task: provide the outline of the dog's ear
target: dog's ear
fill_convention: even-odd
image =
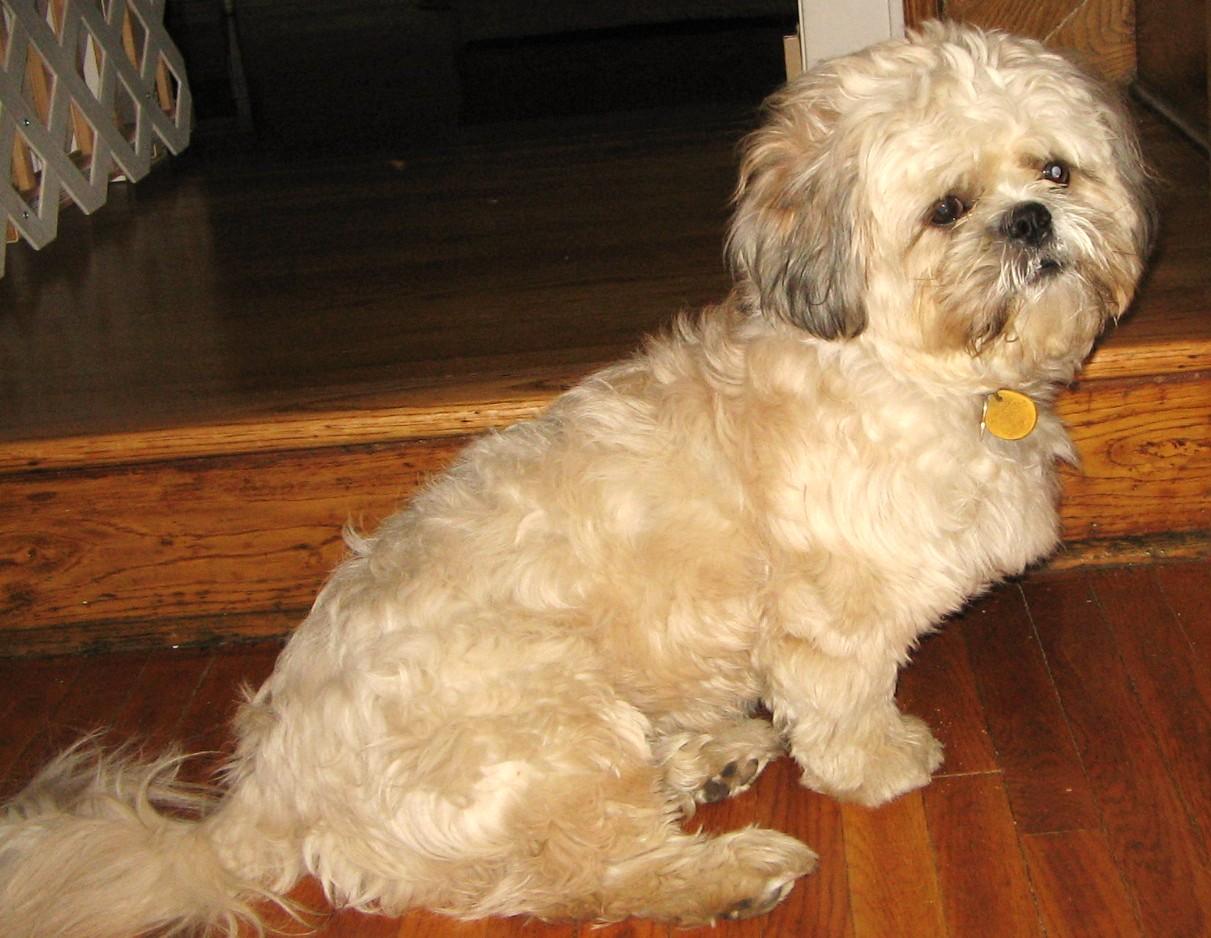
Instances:
[[[866,326],[863,300],[866,279],[857,195],[857,159],[845,159],[834,137],[836,117],[824,103],[828,96],[800,79],[768,101],[765,124],[743,141],[739,180],[726,250],[729,266],[742,289],[747,284],[765,314],[780,317],[817,336],[829,339],[857,336]]]

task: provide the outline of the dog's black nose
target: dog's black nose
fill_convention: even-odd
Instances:
[[[1032,247],[1038,247],[1051,235],[1051,214],[1045,206],[1037,202],[1025,202],[1015,206],[1006,219],[1004,225],[1004,232],[1010,239],[1020,241]]]

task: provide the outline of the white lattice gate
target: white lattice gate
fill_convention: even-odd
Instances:
[[[5,243],[21,237],[38,249],[55,238],[60,204],[70,198],[87,214],[105,204],[110,180],[119,176],[135,182],[147,173],[161,145],[177,154],[188,144],[193,110],[182,58],[163,29],[164,0],[0,0],[0,157],[11,153],[11,172],[0,183],[0,209],[7,215],[7,237],[0,240],[0,276],[3,272]]]

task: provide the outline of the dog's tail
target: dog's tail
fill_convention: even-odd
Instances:
[[[167,935],[198,931],[235,935],[243,922],[259,935],[264,931],[256,906],[265,899],[289,909],[289,903],[254,880],[234,873],[224,864],[211,835],[220,798],[213,790],[181,781],[177,774],[183,759],[173,754],[148,763],[125,751],[106,754],[89,737],[51,761],[18,796],[0,810],[0,933],[8,938],[77,938],[129,938],[157,928]]]

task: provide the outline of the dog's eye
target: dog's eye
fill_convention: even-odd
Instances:
[[[960,198],[953,194],[949,194],[934,204],[929,220],[930,224],[937,227],[944,227],[954,224],[961,216],[965,214],[968,208]]]
[[[1044,180],[1059,186],[1067,186],[1070,179],[1070,171],[1067,165],[1057,160],[1053,160],[1048,162],[1043,166],[1041,175]]]

